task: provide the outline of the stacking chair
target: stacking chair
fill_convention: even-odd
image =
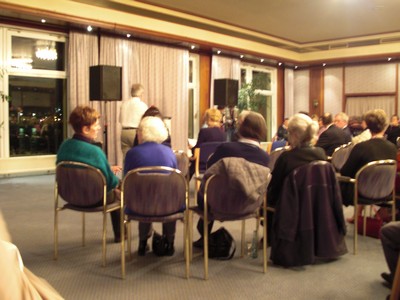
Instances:
[[[208,227],[207,225],[209,221],[242,221],[241,244],[241,256],[244,257],[245,243],[245,220],[251,218],[260,219],[260,208],[262,208],[262,216],[266,219],[266,190],[271,178],[270,172],[268,168],[249,162],[242,158],[232,157],[228,157],[220,160],[208,169],[203,180],[202,185],[204,185],[204,211],[197,206],[189,209],[204,220],[204,230],[203,234],[204,240],[204,279],[208,280]],[[263,234],[263,271],[265,274],[267,267],[267,236],[266,227],[264,227]],[[190,219],[192,224],[193,219],[191,215]],[[190,233],[190,245],[192,236]],[[239,177],[245,180],[238,180]],[[193,229],[193,223],[190,228]]]
[[[58,259],[58,213],[63,210],[67,209],[80,212],[82,213],[82,246],[85,246],[85,213],[92,213],[97,212],[103,214],[102,247],[102,265],[106,266],[106,219],[107,213],[120,209],[121,205],[120,201],[116,201],[107,205],[107,189],[105,177],[100,170],[84,163],[69,161],[65,161],[59,163],[56,167],[55,185],[54,228],[54,259]],[[67,203],[63,205],[59,203],[60,196]]]
[[[390,296],[390,300],[396,300],[400,299],[400,256],[399,256],[393,282],[392,284],[392,288]]]
[[[269,162],[268,167],[269,167],[271,172],[273,171],[275,164],[279,156],[285,151],[289,150],[291,148],[288,146],[283,147],[277,148],[271,152],[269,158]]]
[[[175,150],[173,151],[176,157],[177,161],[177,168],[181,171],[183,176],[189,180],[189,164],[190,166],[189,158],[186,152],[182,150]]]
[[[350,143],[342,145],[336,148],[332,155],[330,160],[336,171],[336,172],[340,172],[340,171],[344,164],[347,160],[350,154],[350,153],[354,146],[354,144]]]
[[[195,148],[194,152],[195,162],[195,170],[194,177],[196,181],[196,191],[200,190],[199,189],[201,180],[206,169],[207,162],[210,156],[214,153],[216,149],[222,142],[205,142],[207,143],[203,143],[197,148]]]
[[[121,187],[121,214],[127,227],[128,233],[128,254],[131,259],[131,235],[130,222],[135,221],[152,223],[153,222],[168,222],[176,220],[183,220],[184,226],[184,247],[186,266],[186,278],[189,278],[189,256],[188,231],[187,227],[188,221],[188,182],[184,176],[179,170],[168,167],[156,166],[154,167],[144,167],[135,169],[128,172],[123,179]],[[121,254],[122,276],[125,279],[125,248],[124,241],[122,238],[121,245]],[[121,226],[121,236],[122,236],[126,226]],[[124,210],[127,209],[132,213],[127,214]]]
[[[354,204],[354,214],[355,218],[354,225],[354,254],[357,254],[357,245],[358,221],[357,217],[358,205],[391,205],[392,209],[392,220],[395,220],[396,211],[395,202],[395,181],[397,164],[395,160],[391,160],[380,160],[371,162],[362,167],[356,174],[354,178],[343,176],[338,177],[339,181],[354,184],[354,192],[353,196]],[[364,209],[363,228],[364,237],[366,232],[366,209]]]

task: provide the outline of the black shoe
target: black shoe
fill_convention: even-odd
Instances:
[[[139,242],[138,253],[139,256],[145,256],[146,252],[150,251],[149,250],[149,247],[147,243],[147,240],[144,240]]]
[[[121,242],[121,238],[119,233],[118,235],[114,237],[114,243],[120,243]],[[124,239],[127,240],[127,233],[125,230],[125,235]]]
[[[200,239],[194,242],[193,243],[193,247],[197,248],[201,248],[201,250],[204,246],[204,239],[202,236]]]
[[[174,252],[175,252],[174,245],[173,243],[168,243],[167,242],[165,251],[164,256],[173,256]]]
[[[392,274],[386,273],[381,273],[381,276],[389,286],[389,288],[391,288],[393,283],[393,279],[391,275]]]

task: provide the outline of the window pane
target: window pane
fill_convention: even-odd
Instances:
[[[188,96],[189,104],[189,112],[188,121],[189,125],[188,130],[188,137],[191,138],[195,138],[193,137],[194,135],[194,91],[193,89],[189,89],[189,98]]]
[[[12,54],[11,67],[21,69],[31,69],[50,70],[65,71],[65,42],[58,42],[47,40],[27,38],[25,37],[12,36]]]
[[[9,76],[9,92],[11,99],[9,106],[10,155],[11,156],[21,156],[34,155],[55,154],[63,139],[64,126],[63,117],[63,104],[65,96],[65,86],[66,80],[62,79],[54,79],[16,76]]]
[[[241,69],[241,79],[240,83],[241,85],[241,89],[246,83],[246,69]]]
[[[252,74],[254,87],[257,89],[270,91],[271,89],[271,74],[269,73],[261,72],[257,71],[253,71]]]

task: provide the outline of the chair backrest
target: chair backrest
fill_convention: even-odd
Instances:
[[[355,144],[349,143],[340,146],[336,148],[332,155],[331,160],[331,162],[334,167],[336,171],[340,172],[341,169],[348,158]]]
[[[289,146],[285,146],[285,147],[276,148],[275,150],[270,153],[269,158],[269,162],[268,166],[271,172],[273,171],[275,164],[279,156],[285,151],[289,150],[290,148]]]
[[[244,160],[246,159],[235,157],[228,157],[222,159],[216,163],[207,171],[204,184],[204,193],[207,198],[207,204],[210,209],[211,218],[223,221],[237,219],[256,212],[262,206],[263,197],[265,197],[267,187],[271,178],[270,172],[269,168]]]
[[[357,172],[355,177],[356,181],[355,184],[355,188],[358,192],[358,195],[364,198],[371,200],[385,200],[385,198],[391,197],[394,190],[396,174],[397,174],[397,162],[394,160],[379,160],[368,163],[364,166]]]
[[[106,181],[104,176],[100,170],[84,163],[69,161],[63,161],[56,165],[56,175],[55,177],[58,193],[64,200],[70,204],[82,207],[89,207],[95,205],[101,205],[101,201],[103,201],[106,193]]]
[[[186,152],[182,150],[174,150],[174,153],[176,157],[177,161],[177,167],[182,173],[184,177],[188,176],[189,170],[189,164],[190,166],[189,158]]]
[[[196,149],[198,154],[196,157],[196,169],[195,173],[197,174],[204,173],[206,169],[207,162],[210,156],[215,152],[216,148],[224,142],[207,142],[200,144],[199,148]]]
[[[187,181],[181,172],[176,169],[168,167],[157,166],[155,167],[147,167],[139,168],[129,171],[125,176],[122,182],[121,188],[122,196],[122,203],[131,211],[135,214],[142,216],[167,216],[184,210],[187,204]]]

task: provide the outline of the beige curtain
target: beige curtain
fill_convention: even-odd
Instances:
[[[386,113],[389,119],[395,112],[395,96],[372,96],[370,97],[348,97],[346,101],[346,105],[345,112],[350,116],[361,116],[369,110],[374,109],[378,109],[376,108],[383,109]]]
[[[122,154],[120,146],[120,134],[121,128],[118,121],[119,117],[120,101],[101,102],[97,101],[89,101],[89,66],[98,65],[122,66],[122,95],[123,99],[130,97],[130,88],[133,83],[142,83],[145,87],[145,94],[141,99],[149,105],[156,105],[165,116],[171,117],[171,130],[172,148],[177,149],[187,149],[188,128],[188,68],[189,52],[185,50],[110,37],[100,37],[100,58],[98,58],[98,44],[97,37],[89,34],[71,33],[70,38],[69,55],[70,67],[69,71],[70,79],[69,91],[70,99],[67,114],[77,105],[89,105],[99,110],[102,115],[102,127],[107,121],[108,151],[108,158],[111,165],[117,164],[122,165]]]
[[[98,110],[99,110],[99,103],[95,101],[89,101],[89,67],[98,64],[98,40],[97,36],[83,33],[71,32],[69,37],[68,60],[69,60],[68,69],[69,79],[68,92],[67,111],[65,112],[68,116],[71,111],[78,105],[88,105]],[[69,137],[72,136],[73,131],[69,125],[67,133]],[[102,142],[102,135],[98,137]]]

